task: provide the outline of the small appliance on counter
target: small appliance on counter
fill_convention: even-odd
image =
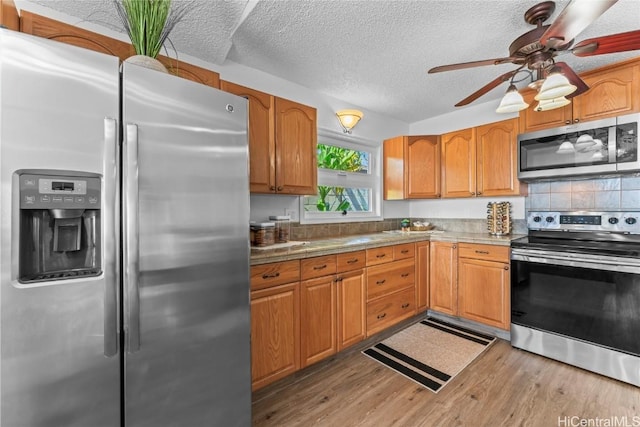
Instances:
[[[511,202],[489,202],[487,206],[487,229],[489,234],[498,236],[510,234],[512,226],[511,217]]]

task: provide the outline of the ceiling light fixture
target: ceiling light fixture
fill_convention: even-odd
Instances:
[[[517,112],[527,108],[529,104],[525,102],[522,96],[518,91],[515,85],[511,83],[506,93],[502,99],[496,111],[498,113],[508,113]]]
[[[547,77],[540,88],[539,93],[533,98],[538,101],[549,100],[554,100],[558,98],[564,97],[576,91],[577,87],[569,82],[566,76],[563,75],[559,67],[554,66],[549,72]]]
[[[343,133],[351,134],[354,126],[363,118],[363,114],[361,111],[352,109],[346,110],[341,110],[335,113],[343,129]]]
[[[572,102],[563,96],[557,98],[545,100],[540,100],[538,104],[533,110],[537,112],[550,110],[563,107],[571,103]]]

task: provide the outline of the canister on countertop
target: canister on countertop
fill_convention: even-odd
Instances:
[[[250,225],[250,229],[253,231],[253,237],[254,245],[260,247],[272,245],[275,243],[275,222],[263,222],[261,223],[255,223]]]
[[[276,243],[283,243],[289,241],[290,231],[290,216],[286,215],[280,216],[270,216],[269,219],[275,223],[275,231],[274,235]]]

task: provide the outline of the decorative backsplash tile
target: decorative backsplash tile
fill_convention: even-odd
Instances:
[[[529,184],[529,195],[526,199],[525,205],[527,210],[591,210],[598,209],[605,210],[640,209],[640,176],[626,176],[625,177],[580,179],[572,179],[548,182],[535,182]]]

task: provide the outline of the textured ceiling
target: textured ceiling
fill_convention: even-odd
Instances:
[[[228,60],[269,73],[333,97],[410,123],[454,111],[454,104],[502,74],[515,68],[512,64],[495,65],[428,75],[426,71],[434,66],[508,56],[508,47],[516,37],[534,28],[522,19],[525,11],[539,2],[528,0],[364,0],[225,0],[192,0],[195,8],[174,30],[170,38],[178,51],[218,65]],[[640,0],[620,0],[579,35],[576,40],[640,29]],[[112,0],[31,0],[31,2],[89,21],[122,31],[117,21]],[[581,58],[569,54],[559,57],[579,72],[640,55],[640,51]],[[493,100],[497,103],[506,90],[506,82],[470,105]],[[556,11],[547,24],[568,4],[568,0],[558,0]],[[597,0],[575,0],[583,3]]]

